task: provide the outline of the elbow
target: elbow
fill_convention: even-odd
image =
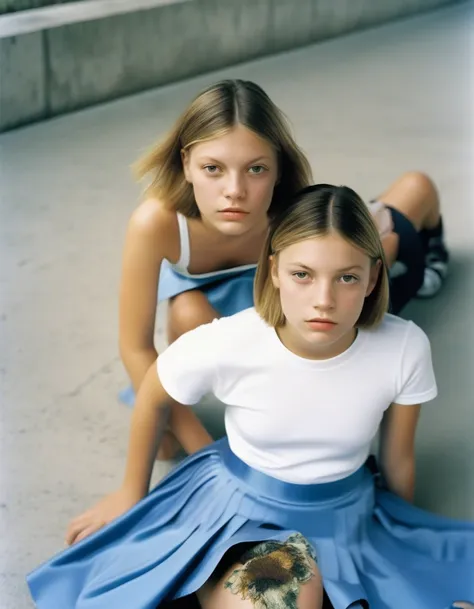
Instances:
[[[121,338],[119,340],[119,351],[120,357],[124,365],[126,366],[126,362],[131,352],[130,346]]]
[[[150,354],[155,352],[153,341],[149,342],[145,342],[138,344],[133,344],[129,341],[119,338],[119,354],[124,365],[127,369],[133,364],[132,362],[143,357],[146,357]]]
[[[152,364],[156,361],[157,355],[153,342],[149,344],[133,345],[124,341],[120,341],[119,346],[120,356],[123,364],[135,390],[137,392],[142,382],[145,375]]]
[[[119,340],[119,352],[122,363],[127,371],[129,374],[130,372],[131,361],[133,358],[133,351],[128,343],[122,340]]]

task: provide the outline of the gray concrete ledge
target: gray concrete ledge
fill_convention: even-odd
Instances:
[[[65,3],[70,2],[75,0],[0,0],[0,14],[7,14],[29,10],[57,4]]]
[[[459,0],[314,0],[87,0],[0,16],[0,132],[35,121],[103,102],[268,54],[280,52],[402,17],[460,2]]]
[[[192,0],[82,0],[61,5],[52,5],[38,9],[25,10],[18,13],[11,13],[3,15],[0,19],[0,37],[15,36],[22,34],[35,32],[56,27],[100,19],[116,15],[128,13],[146,9],[154,9],[173,4],[180,4]]]

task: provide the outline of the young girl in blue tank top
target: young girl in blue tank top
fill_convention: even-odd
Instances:
[[[293,139],[285,118],[260,87],[250,82],[237,80],[217,83],[201,93],[179,119],[167,137],[137,164],[138,177],[150,177],[145,200],[135,211],[130,221],[124,250],[120,302],[120,354],[134,387],[121,393],[122,401],[131,404],[146,372],[157,356],[154,338],[157,302],[169,299],[167,338],[170,344],[184,333],[215,318],[229,316],[253,305],[253,281],[256,263],[268,229],[268,222],[298,190],[310,182],[310,165]],[[388,260],[402,266],[402,274],[393,278],[392,293],[393,312],[397,313],[420,288],[427,268],[421,233],[440,224],[439,205],[436,189],[427,177],[417,173],[404,175],[378,198],[389,206],[373,205]],[[163,439],[161,457],[170,458],[177,448],[177,440],[189,454],[212,440],[193,412],[181,405],[170,409],[169,432]]]
[[[124,253],[120,300],[120,347],[121,355],[134,389],[122,393],[122,401],[132,402],[147,370],[157,356],[154,340],[157,301],[169,300],[167,338],[170,343],[187,331],[218,317],[228,316],[253,305],[253,281],[256,263],[268,230],[268,222],[299,189],[310,183],[311,173],[308,161],[293,139],[285,118],[260,87],[253,83],[236,80],[217,83],[201,93],[185,111],[167,137],[137,164],[137,176],[150,178],[145,200],[132,215],[127,233]],[[212,440],[191,410],[178,406],[171,409],[169,427],[187,452],[192,452]],[[173,454],[173,435],[166,435],[163,457]]]

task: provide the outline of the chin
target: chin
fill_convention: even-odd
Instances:
[[[245,233],[249,231],[251,227],[248,222],[242,221],[233,222],[225,221],[220,221],[215,224],[216,228],[222,233],[231,236],[237,236]]]
[[[307,345],[320,346],[329,346],[337,342],[339,337],[330,336],[325,333],[317,332],[306,332],[304,336],[302,336],[303,340],[309,344]]]
[[[333,332],[314,331],[303,327],[301,334],[301,338],[310,345],[330,346],[337,343],[342,337],[340,333]]]

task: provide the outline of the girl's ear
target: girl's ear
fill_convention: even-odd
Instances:
[[[376,263],[372,265],[370,272],[370,276],[368,285],[365,296],[367,297],[371,294],[377,283],[382,266],[382,262],[379,258]]]

